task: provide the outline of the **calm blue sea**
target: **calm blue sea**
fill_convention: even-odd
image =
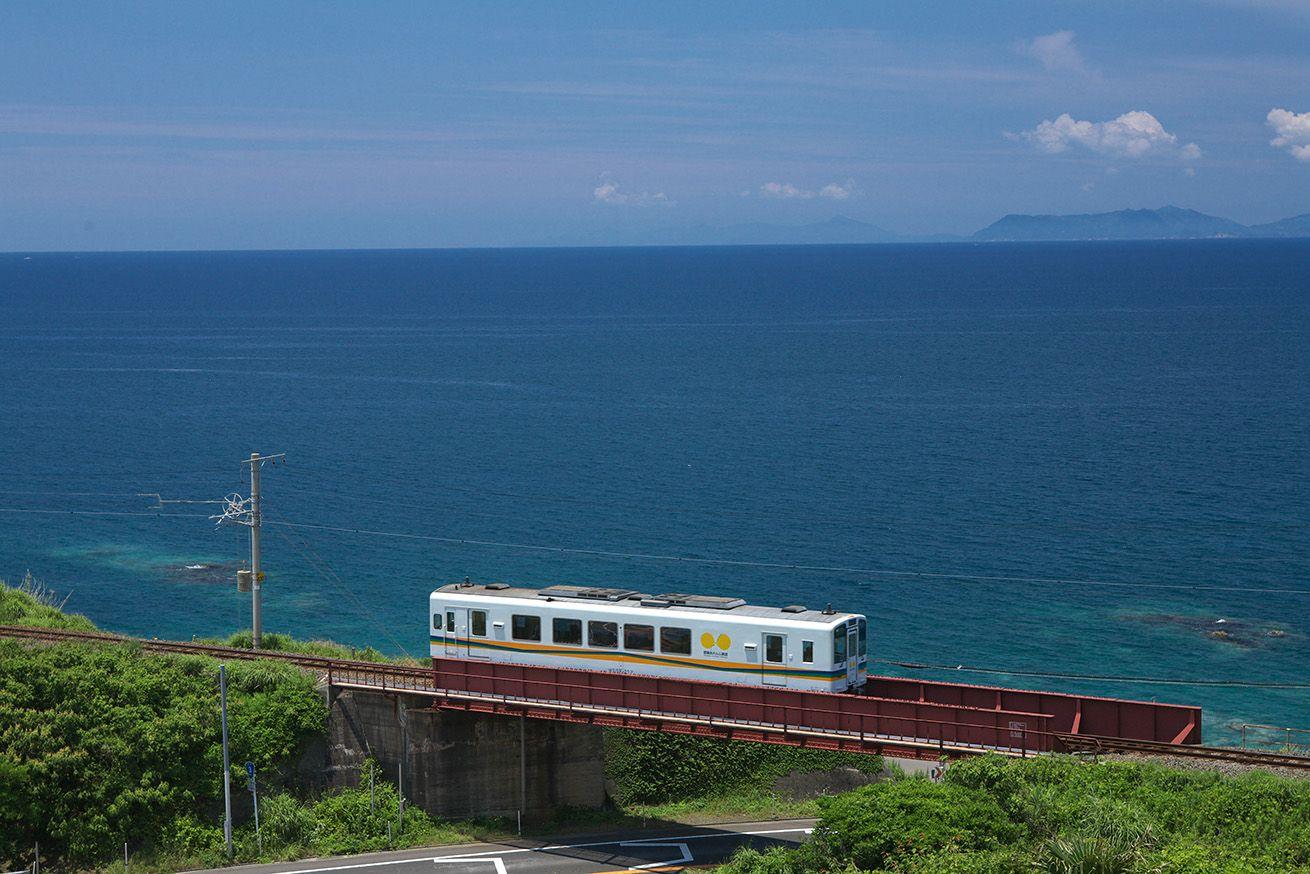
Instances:
[[[264,470],[266,518],[350,529],[596,551],[566,552],[299,528],[265,531],[267,628],[424,653],[427,591],[463,577],[531,583],[576,582],[738,595],[763,603],[828,603],[869,614],[875,658],[1005,669],[1291,683],[1310,680],[1310,595],[1256,590],[1310,588],[1310,242],[1217,241],[1177,243],[562,250],[0,255],[0,508],[104,513],[0,513],[0,576],[14,582],[29,570],[107,629],[163,637],[224,634],[248,625],[248,606],[231,579],[247,548],[244,530],[209,523],[210,504],[168,504],[161,519],[141,492],[197,501],[249,490],[240,460],[252,451],[288,453],[290,464]],[[1310,691],[1118,684],[932,671],[927,676],[1204,704],[1211,740],[1241,720],[1310,727]],[[805,570],[620,557],[609,552],[847,568]]]

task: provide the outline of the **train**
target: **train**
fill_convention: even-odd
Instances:
[[[749,605],[741,598],[687,594],[652,595],[620,588],[553,585],[538,589],[498,583],[465,582],[442,586],[430,594],[430,650],[432,658],[479,659],[505,663],[829,692],[857,692],[867,681],[867,621],[865,615],[795,605],[775,607]]]

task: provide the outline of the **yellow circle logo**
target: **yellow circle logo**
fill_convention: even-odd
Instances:
[[[731,643],[731,638],[726,634],[720,634],[717,639],[718,647],[724,650],[729,650]]]
[[[708,649],[712,648],[715,643],[715,638],[711,633],[706,632],[701,635],[701,643],[703,648]]]

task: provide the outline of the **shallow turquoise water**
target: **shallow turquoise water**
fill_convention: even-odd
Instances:
[[[253,450],[290,453],[290,465],[264,470],[267,518],[455,539],[860,569],[838,572],[701,564],[284,528],[266,531],[267,628],[423,652],[425,595],[436,583],[467,577],[544,584],[561,581],[739,594],[759,602],[828,602],[869,614],[876,658],[1006,669],[1296,683],[1310,677],[1310,596],[1252,589],[1310,589],[1310,246],[1300,242],[438,252],[0,256],[0,362],[4,508],[139,513],[153,506],[139,491],[197,500],[247,490],[239,460]],[[169,517],[0,513],[0,576],[13,580],[30,569],[104,627],[165,638],[224,633],[248,624],[248,606],[229,581],[246,548],[243,531],[213,528],[206,505],[169,505]],[[954,679],[1203,703],[1212,740],[1235,720],[1310,726],[1308,691],[1140,685],[933,672]]]

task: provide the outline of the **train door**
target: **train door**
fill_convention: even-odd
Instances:
[[[781,670],[785,667],[786,635],[771,633],[764,633],[762,643],[763,652],[762,667],[762,680],[763,684],[785,686],[787,682],[785,673]]]
[[[446,620],[445,651],[446,655],[465,658],[469,656],[468,608],[446,608],[445,613]]]
[[[853,689],[859,684],[859,676],[860,654],[858,648],[860,642],[856,623],[851,623],[847,628],[847,676],[848,688]]]

